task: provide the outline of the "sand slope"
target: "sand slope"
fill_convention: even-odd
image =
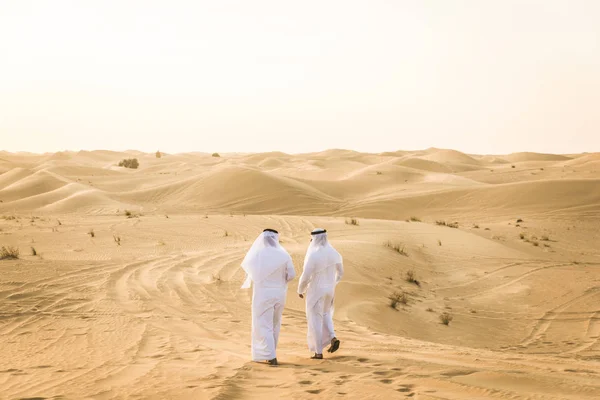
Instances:
[[[600,399],[600,174],[598,154],[560,156],[525,153],[497,156],[468,155],[450,150],[428,149],[423,151],[368,154],[339,150],[297,155],[277,153],[210,156],[202,153],[163,155],[101,151],[37,155],[0,152],[4,171],[0,176],[0,246],[19,247],[20,260],[0,260],[0,399],[126,399],[402,398],[425,399]],[[255,237],[265,227],[277,228],[299,274],[311,228],[327,227],[332,241],[344,257],[346,273],[336,292],[335,326],[343,347],[322,361],[308,360],[304,303],[295,294],[297,279],[290,284],[278,355],[282,365],[277,369],[249,362],[251,292],[239,288],[244,277],[238,265]],[[131,170],[115,167],[120,158],[139,157],[140,169]],[[390,308],[388,296],[395,292],[405,292],[408,304]],[[448,327],[439,322],[442,312],[453,315]],[[419,285],[406,281],[408,270],[415,273]],[[358,219],[358,226],[345,223],[350,216]],[[385,244],[389,242],[402,250],[402,255]],[[439,225],[457,222],[458,228]]]

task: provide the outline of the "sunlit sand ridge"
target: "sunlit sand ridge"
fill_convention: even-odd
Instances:
[[[93,399],[134,398],[174,399],[357,398],[473,399],[600,399],[600,154],[556,155],[525,153],[496,156],[467,155],[453,150],[432,149],[371,154],[340,150],[309,154],[168,154],[98,151],[37,154],[0,152],[0,246],[19,248],[19,258],[0,260],[0,398]],[[344,257],[346,273],[337,290],[335,321],[342,348],[322,361],[308,359],[303,301],[296,296],[297,279],[290,286],[278,352],[279,368],[250,362],[250,291],[240,289],[244,275],[239,265],[252,240],[265,227],[277,228],[299,274],[311,229],[326,226],[332,243]],[[121,159],[138,158],[139,169],[116,167]],[[396,292],[404,300],[392,309],[388,297]],[[445,312],[452,319],[447,326],[440,321]],[[414,282],[407,281],[409,271],[414,273]]]

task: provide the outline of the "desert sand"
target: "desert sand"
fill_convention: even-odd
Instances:
[[[307,399],[330,398],[391,399],[599,399],[600,391],[600,154],[549,154],[470,155],[451,150],[431,149],[370,154],[341,150],[295,155],[276,152],[261,154],[163,154],[161,158],[140,152],[85,151],[44,154],[0,152],[0,245],[19,248],[20,259],[0,261],[0,399]],[[266,227],[278,229],[299,275],[311,228],[327,227],[331,242],[344,256],[346,275],[337,288],[335,318],[341,350],[321,361],[309,360],[303,301],[296,296],[297,279],[290,284],[278,354],[281,365],[276,368],[250,362],[250,291],[240,289],[244,275],[238,264],[256,236]],[[121,158],[139,158],[138,170],[116,167]],[[403,291],[408,302],[392,309],[388,296]],[[407,271],[414,271],[419,284],[406,281]],[[454,318],[447,326],[440,322],[442,312]]]

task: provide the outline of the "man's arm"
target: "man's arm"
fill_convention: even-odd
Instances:
[[[343,265],[342,263],[336,263],[335,267],[336,269],[336,284],[340,282],[342,278],[344,272]]]
[[[286,264],[286,282],[288,282],[294,279],[296,276],[295,270],[293,264],[291,257]]]
[[[312,277],[312,265],[310,262],[306,262],[304,266],[302,275],[301,275],[299,284],[298,289],[298,293],[303,295],[306,291],[308,284],[309,284]]]

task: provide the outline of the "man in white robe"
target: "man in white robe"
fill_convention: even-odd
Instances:
[[[329,244],[326,229],[316,229],[311,233],[312,239],[305,258],[303,272],[299,281],[298,291],[300,298],[306,297],[306,313],[308,325],[308,332],[307,337],[309,350],[314,353],[311,359],[323,359],[322,350],[326,345],[330,344],[328,351],[332,353],[338,350],[340,342],[336,337],[333,323],[334,301],[335,287],[343,275],[343,264],[341,255]]]
[[[252,344],[251,349],[253,361],[267,361],[271,365],[278,365],[276,351],[281,325],[281,319],[285,303],[287,290],[287,283],[296,277],[291,257],[284,248],[280,245],[278,232],[271,229],[265,229],[261,235],[257,238],[245,257],[241,265],[246,274],[246,279],[241,288],[249,288],[253,283],[252,312]]]

